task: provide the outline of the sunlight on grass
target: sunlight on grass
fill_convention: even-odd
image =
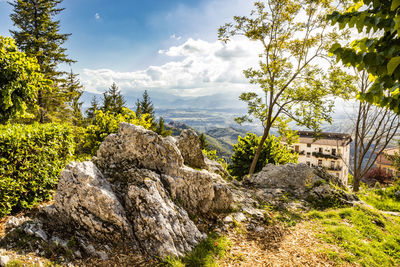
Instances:
[[[400,192],[400,184],[396,184],[396,185],[391,187],[385,188],[381,188],[362,192],[359,196],[362,200],[380,210],[389,211],[400,212],[400,194],[395,192]]]
[[[210,266],[218,266],[215,259],[220,259],[224,257],[227,250],[230,246],[230,241],[224,236],[220,236],[212,232],[208,237],[199,244],[193,251],[182,258],[168,257],[164,259],[161,265],[163,266],[176,267],[181,267],[185,266],[189,267]]]
[[[324,251],[331,259],[339,263],[358,263],[364,266],[400,266],[400,218],[385,215],[384,217],[379,211],[375,211],[362,207],[353,207],[340,209],[321,211],[312,211],[307,214],[307,217],[312,220],[317,221],[322,224],[322,230],[316,235],[328,243],[336,245],[344,249],[343,253],[328,251]]]

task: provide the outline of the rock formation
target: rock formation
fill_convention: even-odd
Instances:
[[[158,256],[174,255],[179,256],[192,249],[204,236],[188,216],[190,214],[203,216],[212,212],[229,209],[232,198],[231,193],[223,179],[217,174],[202,170],[193,169],[185,165],[180,149],[184,150],[187,156],[192,157],[201,153],[200,147],[193,146],[194,136],[182,134],[179,140],[179,147],[169,138],[164,138],[142,127],[126,123],[122,123],[117,134],[109,135],[99,148],[96,159],[92,162],[70,163],[61,173],[54,204],[43,208],[42,212],[48,225],[54,228],[60,227],[70,232],[98,242],[103,241],[117,244],[123,242],[142,249],[149,255]],[[197,165],[207,167],[202,159],[204,164]]]

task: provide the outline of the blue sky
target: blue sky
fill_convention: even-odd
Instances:
[[[154,93],[159,92],[182,96],[203,96],[219,93],[231,95],[237,99],[238,94],[249,86],[242,73],[243,69],[257,65],[258,45],[243,39],[239,39],[225,45],[217,40],[217,31],[219,26],[231,21],[234,15],[248,15],[253,1],[245,0],[128,0],[64,0],[61,6],[66,8],[60,15],[62,33],[73,33],[65,45],[70,58],[79,61],[71,66],[73,71],[80,74],[80,78],[86,90],[93,92],[103,92],[112,82],[116,82],[125,94],[141,92],[146,89]],[[10,36],[8,30],[13,27],[9,16],[12,11],[6,0],[0,0],[0,35]]]

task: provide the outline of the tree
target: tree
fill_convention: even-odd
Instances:
[[[82,126],[83,120],[82,109],[81,111],[83,102],[79,101],[83,93],[83,87],[77,77],[78,75],[73,73],[71,69],[71,71],[67,79],[66,94],[66,98],[68,101],[68,106],[71,111],[71,116],[73,125],[78,126]]]
[[[249,172],[253,158],[260,143],[262,138],[252,133],[247,133],[246,137],[238,137],[238,143],[233,146],[233,153],[231,158],[231,162],[228,167],[228,171],[232,176],[236,176],[240,179]],[[259,171],[268,163],[279,165],[280,164],[285,164],[291,162],[296,163],[298,158],[298,154],[293,154],[280,142],[280,138],[270,135],[262,145],[262,149],[256,165],[256,171]]]
[[[341,13],[337,11],[333,12],[328,18],[335,24],[339,24],[339,28],[356,28],[359,33],[374,33],[374,36],[355,40],[349,45],[342,46],[339,42],[332,45],[331,50],[342,63],[351,65],[360,71],[364,69],[370,74],[370,78],[374,81],[366,92],[360,92],[359,98],[373,104],[389,108],[400,115],[400,43],[400,1],[396,0],[364,0],[362,1],[355,1],[355,4],[345,12]]]
[[[136,106],[136,115],[137,113],[139,117],[143,115],[144,114],[148,114],[147,118],[150,120],[151,120],[151,125],[152,125],[151,129],[155,131],[156,131],[157,127],[155,116],[154,106],[147,92],[147,90],[145,90],[142,96],[142,98],[141,100],[137,99]]]
[[[361,178],[366,176],[373,167],[378,157],[390,143],[398,131],[400,124],[400,116],[396,114],[386,107],[377,107],[365,101],[358,101],[356,112],[356,116],[354,119],[354,143],[355,149],[353,167],[353,191],[359,191],[360,183]],[[372,83],[369,79],[368,74],[365,70],[359,72],[355,69],[357,83],[358,93],[362,94],[368,91]]]
[[[261,56],[258,69],[251,68],[244,71],[245,76],[249,79],[250,83],[258,85],[263,92],[261,96],[253,92],[241,94],[240,99],[248,104],[248,114],[235,120],[239,123],[256,119],[260,121],[264,129],[263,135],[256,151],[249,171],[249,175],[254,173],[264,142],[268,138],[271,128],[287,128],[288,121],[293,120],[299,125],[319,131],[319,126],[322,120],[331,122],[330,113],[334,107],[333,100],[327,97],[341,95],[346,96],[347,84],[346,74],[338,68],[331,66],[328,75],[315,59],[324,59],[331,63],[327,57],[328,49],[333,42],[347,36],[346,32],[339,34],[334,30],[328,31],[328,24],[324,17],[333,11],[332,1],[320,0],[311,1],[279,0],[267,0],[262,2],[255,2],[255,9],[249,17],[234,17],[235,23],[229,23],[219,29],[219,39],[225,42],[229,41],[232,36],[243,35],[251,40],[260,42],[264,49]]]
[[[97,99],[94,95],[91,101],[91,105],[86,111],[86,115],[87,119],[91,120],[95,118],[95,115],[96,111],[100,110],[99,104]]]
[[[126,104],[125,100],[116,84],[114,82],[109,89],[103,93],[103,104],[102,109],[104,112],[108,112],[112,113],[119,114],[121,113]]]
[[[165,127],[164,119],[161,116],[159,119],[159,122],[156,127],[156,131],[155,132],[160,135],[164,137],[171,135],[172,131],[170,130],[166,130]]]
[[[201,149],[204,150],[204,149],[207,150],[207,143],[206,138],[204,133],[201,133],[199,137],[199,138],[201,145]]]
[[[4,37],[0,36],[0,123],[4,124],[11,119],[16,118],[25,114],[28,107],[34,108],[37,93],[40,88],[48,88],[51,83],[51,81],[45,79],[43,75],[39,72],[40,68],[35,58],[28,57],[25,53],[18,51],[15,41],[11,38]]]
[[[50,106],[57,107],[64,102],[62,96],[59,91],[59,82],[64,81],[61,77],[65,72],[61,71],[57,68],[59,63],[70,63],[75,62],[66,56],[66,49],[61,47],[68,38],[70,34],[60,34],[60,21],[53,18],[65,9],[57,7],[63,0],[14,0],[11,4],[13,8],[13,12],[10,16],[17,30],[10,30],[10,32],[15,39],[18,47],[30,57],[36,57],[41,71],[45,76],[45,78],[53,81],[53,88],[47,87],[39,88],[38,92],[39,118],[40,122],[50,121],[49,112]]]

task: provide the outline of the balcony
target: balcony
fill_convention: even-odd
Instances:
[[[326,170],[333,171],[341,171],[342,169],[342,167],[341,166],[337,166],[333,167],[331,166],[325,169],[328,169]]]
[[[312,155],[317,158],[333,159],[339,159],[340,157],[341,156],[337,154],[335,155],[322,153],[320,152],[312,152]]]

